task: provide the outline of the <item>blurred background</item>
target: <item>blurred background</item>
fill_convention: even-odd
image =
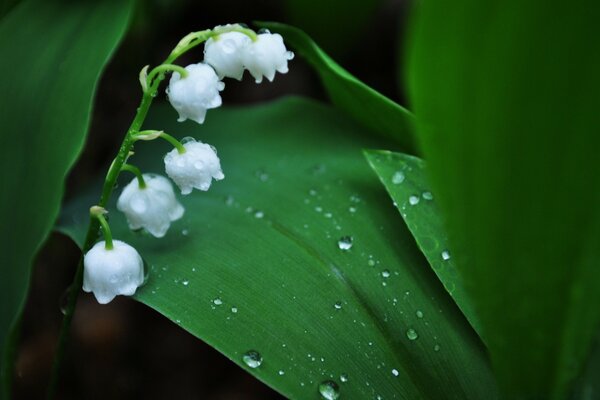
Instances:
[[[148,0],[138,2],[127,36],[106,69],[97,91],[92,123],[84,153],[70,175],[66,190],[66,200],[79,188],[91,180],[113,157],[137,107],[141,94],[137,77],[140,69],[147,64],[156,65],[162,61],[181,37],[190,32],[228,23],[251,23],[258,20],[286,22],[303,29],[335,60],[361,80],[406,107],[406,96],[401,84],[404,34],[411,1],[406,0],[224,0],[209,2],[177,0]],[[127,298],[120,298],[102,307],[88,294],[81,294],[75,316],[58,395],[59,399],[101,399],[278,399],[282,397],[238,367],[219,353],[152,310]],[[73,276],[79,256],[78,248],[66,237],[54,233],[39,255],[33,272],[29,298],[25,310],[14,384],[15,399],[43,398],[47,384],[61,320],[61,304],[63,295]],[[327,100],[317,77],[300,58],[291,61],[289,74],[277,76],[274,82],[256,85],[252,79],[226,81],[226,90],[221,93],[225,106],[258,103],[286,95],[298,95]],[[198,49],[180,60],[181,65],[201,61],[203,50]]]

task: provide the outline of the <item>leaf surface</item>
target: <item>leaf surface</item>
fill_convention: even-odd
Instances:
[[[205,125],[177,124],[175,112],[165,106],[154,109],[148,128],[162,129],[178,136],[192,135],[217,147],[226,178],[214,183],[209,192],[196,192],[181,199],[187,211],[162,240],[127,230],[123,215],[111,208],[110,217],[114,236],[137,247],[149,266],[149,280],[135,297],[225,354],[239,365],[286,396],[299,399],[319,398],[318,384],[330,380],[338,384],[341,398],[413,399],[418,398],[495,398],[495,386],[481,343],[428,266],[410,234],[362,156],[360,147],[385,145],[330,107],[302,99],[288,99],[256,107],[210,111]],[[90,205],[96,201],[99,185],[90,194],[79,199],[65,209],[60,229],[81,242]],[[141,165],[145,171],[163,173],[162,155],[168,150],[163,143],[140,143],[131,162]],[[252,369],[242,361],[248,351],[257,351],[263,359],[261,366]],[[341,250],[339,240],[350,235],[353,244],[349,250]]]
[[[371,166],[385,187],[416,241],[434,271],[448,292],[476,331],[480,334],[480,329],[472,302],[468,297],[461,277],[456,268],[445,229],[443,219],[434,196],[431,190],[426,174],[426,163],[421,159],[408,155],[386,151],[365,151],[365,155]]]
[[[0,290],[2,297],[0,304],[0,370],[3,378],[1,394],[8,398],[12,345],[8,344],[10,327],[14,324],[26,297],[31,265],[37,251],[54,225],[59,210],[65,177],[82,148],[87,130],[94,91],[102,69],[125,31],[131,7],[131,1],[75,2],[49,1],[22,1],[0,21],[0,104],[0,208],[3,214],[0,226]]]
[[[260,22],[259,26],[281,34],[294,50],[307,60],[318,74],[333,104],[347,113],[366,127],[383,136],[391,139],[402,147],[405,152],[416,153],[414,130],[414,116],[406,109],[359,80],[338,64],[321,49],[306,33],[299,29],[282,23]]]
[[[600,246],[600,182],[598,106],[600,102],[600,52],[598,48],[600,3],[586,0],[570,2],[568,6],[559,0],[509,1],[492,3],[470,0],[451,2],[435,0],[421,3],[414,25],[410,71],[412,101],[419,121],[419,134],[436,196],[447,220],[457,266],[472,297],[501,384],[509,398],[564,398],[573,379],[580,371],[600,323]]]

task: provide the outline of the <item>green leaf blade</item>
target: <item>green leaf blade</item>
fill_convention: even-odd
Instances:
[[[334,105],[346,112],[366,127],[383,136],[391,139],[398,143],[407,152],[416,153],[415,138],[414,116],[409,111],[360,81],[338,64],[321,49],[306,33],[299,29],[282,23],[266,22],[258,22],[259,27],[267,28],[282,35],[287,43],[291,44],[294,49],[310,63],[319,75]]]
[[[50,1],[44,2],[27,1],[19,4],[0,21],[0,54],[4,55],[0,67],[0,119],[3,127],[0,135],[1,207],[4,213],[0,235],[0,267],[2,271],[0,287],[4,297],[0,307],[0,328],[2,395],[8,397],[10,381],[10,352],[4,349],[8,340],[8,333],[24,302],[33,258],[51,229],[58,214],[65,176],[82,148],[88,124],[94,90],[101,71],[125,31],[132,2],[86,2],[79,4]]]
[[[182,198],[187,214],[173,225],[165,238],[158,240],[128,230],[123,216],[111,207],[111,226],[114,236],[135,246],[149,263],[150,279],[135,297],[219,350],[261,380],[290,398],[319,398],[318,383],[331,379],[339,384],[341,396],[348,398],[456,398],[496,398],[496,390],[482,345],[435,277],[362,157],[360,147],[382,145],[331,108],[301,99],[290,99],[251,108],[213,110],[203,126],[175,124],[175,112],[165,107],[156,109],[149,122],[179,136],[190,134],[217,147],[226,178],[204,193],[196,193]],[[65,210],[60,230],[80,239],[85,229],[85,213],[92,198],[82,198]],[[163,145],[138,145],[134,162],[148,172],[162,172]],[[253,349],[264,357],[260,367],[253,369],[244,364],[243,355]],[[353,237],[352,248],[344,252],[337,244],[344,235]],[[410,328],[417,332],[418,338],[410,340]],[[342,383],[340,375],[347,374],[348,382]]]
[[[597,106],[600,100],[600,54],[597,50],[599,7],[597,3],[577,0],[566,7],[559,1],[508,2],[492,5],[475,1],[446,2],[436,1],[423,3],[418,16],[412,48],[411,89],[416,112],[419,117],[419,133],[430,170],[431,180],[447,218],[459,268],[475,303],[499,379],[508,396],[527,398],[563,398],[586,357],[600,320],[598,249],[600,238],[598,143]]]
[[[419,247],[429,262],[431,267],[475,330],[481,337],[481,331],[472,302],[469,298],[460,275],[456,268],[450,248],[449,239],[445,231],[444,223],[426,176],[426,163],[419,158],[403,154],[386,151],[365,151],[365,155],[369,163],[385,187],[416,241]]]

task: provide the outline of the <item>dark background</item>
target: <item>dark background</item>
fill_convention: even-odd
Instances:
[[[405,106],[405,94],[399,81],[409,0],[270,0],[227,0],[210,2],[149,0],[138,3],[128,34],[106,69],[98,88],[90,133],[85,151],[71,174],[66,189],[68,198],[103,168],[114,155],[139,103],[140,92],[137,74],[143,65],[160,63],[182,36],[190,32],[228,23],[238,22],[250,24],[255,20],[270,20],[293,24],[307,31],[339,63],[364,82]],[[90,294],[81,294],[75,315],[58,397],[62,399],[270,399],[280,399],[280,395],[258,381],[213,349],[152,310],[128,298],[119,297],[108,305],[99,305]],[[39,255],[33,273],[29,296],[24,315],[14,385],[15,399],[43,398],[49,375],[62,315],[60,310],[64,291],[71,282],[79,256],[78,248],[67,238],[54,233]],[[318,78],[300,58],[296,57],[290,64],[288,75],[278,75],[273,83],[256,84],[248,76],[243,82],[227,79],[225,91],[221,93],[225,105],[254,103],[292,94],[327,100]],[[200,61],[203,55],[200,48],[178,61],[183,65]]]

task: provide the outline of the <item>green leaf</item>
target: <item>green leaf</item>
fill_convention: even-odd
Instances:
[[[474,0],[444,1],[422,1],[415,21],[411,55],[410,77],[412,100],[419,119],[419,134],[430,171],[431,183],[446,217],[457,265],[472,296],[501,384],[511,398],[563,398],[570,383],[582,366],[600,322],[600,246],[600,188],[598,108],[600,101],[600,54],[598,50],[600,3],[582,0],[566,3],[556,0],[485,2]]]
[[[59,210],[65,176],[77,157],[83,145],[88,125],[94,89],[102,69],[125,31],[132,2],[113,1],[95,2],[23,1],[0,22],[0,94],[0,119],[2,126],[0,133],[0,209],[4,211],[0,230],[0,290],[2,297],[0,304],[0,346],[7,342],[9,328],[19,313],[25,300],[31,266],[34,256],[53,226]],[[0,356],[4,388],[1,392],[7,397],[11,366],[7,350],[2,349]]]
[[[290,398],[318,398],[318,385],[330,379],[338,383],[342,398],[424,398],[475,399],[496,397],[495,385],[480,341],[437,280],[361,154],[360,147],[385,145],[328,106],[301,99],[289,99],[257,107],[210,111],[205,125],[176,124],[176,112],[166,107],[155,109],[148,128],[159,128],[178,135],[192,135],[217,147],[226,178],[221,182],[215,182],[208,193],[197,192],[182,198],[187,213],[162,240],[128,230],[123,216],[110,207],[111,226],[115,237],[136,246],[149,266],[149,280],[135,298],[153,308],[220,351],[273,388]],[[99,191],[97,186],[91,196],[81,198],[65,210],[62,229],[81,243],[88,208]],[[140,144],[132,161],[150,172],[163,172],[164,143]],[[243,363],[243,354],[252,350],[261,353],[263,364],[254,370]],[[338,240],[345,236],[353,237],[351,250],[340,250]],[[341,382],[340,375],[347,374],[348,382]]]
[[[421,250],[438,277],[475,330],[481,335],[479,326],[472,302],[468,297],[461,277],[456,269],[449,242],[445,229],[443,219],[438,208],[426,176],[425,162],[419,158],[408,155],[386,151],[365,151],[365,155],[369,163],[385,187]]]
[[[333,103],[368,128],[385,137],[390,138],[402,146],[405,151],[415,153],[414,122],[414,117],[409,111],[368,86],[356,78],[334,61],[305,33],[299,29],[285,24],[269,22],[259,22],[259,26],[281,34],[294,49],[298,53],[308,61],[319,75]]]

